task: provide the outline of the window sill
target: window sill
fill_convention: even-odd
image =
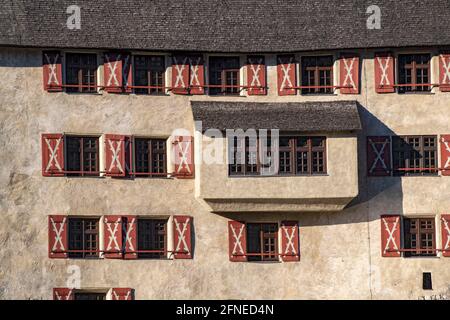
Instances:
[[[415,92],[397,92],[397,94],[402,95],[435,95],[435,93],[433,92],[427,91],[423,92],[425,91],[419,91]]]
[[[330,175],[325,173],[325,174],[302,175],[286,175],[288,174],[282,175],[278,174],[274,175],[259,175],[261,174],[253,175],[228,175],[228,178],[288,178],[311,177],[327,177]]]

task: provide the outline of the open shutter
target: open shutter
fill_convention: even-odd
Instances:
[[[64,141],[63,134],[42,134],[41,138],[42,158],[42,172],[43,176],[64,176]]]
[[[132,55],[128,53],[123,53],[122,56],[122,78],[123,92],[130,93],[132,92],[133,78]]]
[[[104,79],[105,91],[112,93],[118,93],[122,92],[123,80],[123,62],[122,58],[123,58],[121,53],[108,52],[104,54]]]
[[[53,291],[53,300],[74,300],[74,298],[73,289],[67,288],[54,288]]]
[[[385,215],[381,217],[381,248],[383,257],[401,257],[401,252],[399,251],[401,247],[400,243],[401,239],[401,219],[399,215]]]
[[[293,261],[300,261],[299,235],[299,229],[297,221],[282,221],[280,226],[281,238],[281,259],[286,262]]]
[[[257,88],[248,88],[248,95],[267,95],[266,86],[266,69],[265,60],[264,56],[248,56],[247,61],[247,85],[250,87],[259,87]]]
[[[245,223],[237,221],[228,221],[229,250],[229,257],[230,261],[235,262],[242,262],[247,261],[246,250],[246,227]]]
[[[173,56],[172,67],[172,92],[175,94],[188,94],[188,86],[190,82],[189,75],[189,67],[190,69],[189,60],[189,56]]]
[[[204,66],[203,57],[199,55],[200,56],[189,56],[189,69],[190,67],[189,77],[190,93],[194,95],[199,95],[204,94],[204,87],[205,83],[204,78]]]
[[[441,226],[442,240],[442,244],[443,256],[446,257],[450,257],[450,215],[441,215]]]
[[[121,177],[125,176],[126,172],[125,153],[125,135],[121,135],[105,134],[105,148],[106,170],[106,175],[111,176]]]
[[[129,216],[123,216],[123,223],[122,223],[124,239],[125,243],[124,248],[125,248],[124,259],[137,259],[138,257],[136,252],[137,248],[137,217],[128,215]]]
[[[440,73],[439,77],[440,91],[445,92],[450,92],[450,53],[445,53],[447,54],[441,54],[439,57],[439,69]]]
[[[367,164],[368,176],[388,176],[391,174],[390,141],[390,136],[373,136],[371,137],[367,137]]]
[[[192,259],[192,250],[191,231],[192,217],[188,216],[173,216],[174,238],[174,259]]]
[[[352,54],[342,54],[340,61],[340,87],[341,85],[340,94],[359,94],[359,57]]]
[[[134,300],[133,289],[129,288],[112,288],[111,297],[112,300]]]
[[[283,55],[281,56],[277,56],[277,68],[278,90],[278,95],[282,96],[287,95],[295,95],[297,90],[291,87],[296,87],[296,68],[295,59],[294,55]]]
[[[122,224],[123,220],[121,216],[112,215],[114,216],[104,216],[104,239],[105,249],[104,258],[122,258],[122,238],[123,240],[122,231]]]
[[[450,135],[442,135],[440,136],[441,146],[440,145],[441,153],[441,167],[442,169],[441,174],[444,176],[450,176]]]
[[[134,146],[133,145],[134,141],[134,137],[132,136],[125,136],[125,166],[126,174],[129,175],[134,170],[133,165],[133,150]]]
[[[175,136],[173,142],[173,146],[175,170],[174,175],[179,178],[194,178],[194,155],[193,136]]]
[[[68,250],[68,220],[67,216],[61,215],[50,215],[48,218],[48,225],[49,247],[49,258],[67,258],[68,256],[66,251]]]
[[[58,51],[43,51],[43,86],[45,91],[52,92],[57,92],[63,90],[62,85],[62,54]]]
[[[396,91],[394,86],[395,82],[394,75],[394,59],[391,53],[377,53],[374,60],[375,72],[375,89],[377,93],[392,93]]]

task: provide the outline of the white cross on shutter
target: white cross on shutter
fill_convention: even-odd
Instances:
[[[54,165],[61,173],[62,169],[57,158],[57,152],[59,148],[62,138],[60,138],[56,140],[56,144],[54,148],[51,147],[50,140],[53,140],[51,139],[45,138],[45,141],[49,151],[50,157],[47,164],[45,171],[48,172],[51,167],[53,162],[54,162]]]
[[[393,247],[395,250],[399,250],[395,241],[394,236],[393,236],[395,231],[396,231],[399,220],[399,217],[396,217],[394,223],[392,224],[392,228],[389,228],[389,223],[387,222],[385,218],[382,218],[385,228],[386,232],[388,233],[388,237],[385,248],[384,249],[384,255],[389,250]],[[392,247],[390,245],[392,242]]]
[[[187,229],[190,220],[188,217],[186,220],[183,224],[182,228],[180,227],[181,223],[178,222],[176,218],[174,218],[175,228],[176,226],[176,231],[178,235],[178,240],[175,251],[180,253],[182,243],[183,247],[182,251],[186,251],[187,254],[190,254],[189,248],[185,238]]]
[[[57,300],[69,300],[69,296],[70,297],[72,293],[72,289],[70,289],[67,293],[66,295],[60,295],[58,291],[55,291],[55,293]]]
[[[189,59],[190,65],[190,85],[195,86],[200,86],[199,76],[198,71],[199,73],[199,65],[200,63],[202,58],[201,57],[197,57],[195,61],[191,58]],[[198,88],[201,89],[203,88]]]
[[[128,300],[130,296],[131,292],[132,291],[127,291],[126,295],[124,296],[119,295],[114,289],[113,292],[112,291],[114,298],[114,300]],[[120,299],[120,297],[123,297],[123,299]]]
[[[55,222],[53,218],[51,217],[50,216],[51,225],[52,223],[52,228],[55,234],[54,243],[53,242],[52,252],[55,252],[58,248],[58,244],[61,251],[66,251],[64,244],[62,240],[62,234],[64,230],[66,220],[65,216],[62,221],[63,222]]]
[[[388,143],[387,139],[383,142],[381,148],[378,150],[375,143],[370,139],[369,138],[369,142],[371,146],[371,147],[375,153],[376,157],[369,171],[371,173],[374,171],[377,166],[377,165],[379,161],[381,165],[384,170],[385,170],[388,174],[389,170],[383,158],[384,153],[386,147]]]
[[[117,233],[119,229],[121,223],[121,219],[119,218],[118,217],[116,221],[112,222],[105,218],[105,222],[107,227],[107,230],[109,234],[108,238],[107,251],[115,250],[116,251],[120,251],[121,249],[118,242]],[[114,228],[111,227],[112,224],[114,224]]]
[[[117,167],[119,171],[123,173],[124,172],[119,158],[119,153],[121,150],[121,146],[122,142],[120,141],[114,141],[108,138],[108,143],[110,147],[111,153],[111,163],[108,172],[112,172],[113,167]],[[114,142],[117,144],[114,148]]]
[[[253,58],[249,58],[250,67],[252,72],[252,79],[250,85],[252,87],[261,86],[261,83],[259,77],[259,73],[261,72],[261,68],[263,61],[263,59],[261,58],[256,59],[256,62]],[[255,69],[255,65],[256,63],[256,67]]]
[[[119,62],[120,62],[121,56],[122,55],[118,54],[115,61],[113,62],[112,63],[108,54],[106,54],[105,57],[107,61],[107,66],[109,70],[109,77],[107,81],[107,85],[108,87],[113,86],[120,86],[119,80],[117,78],[117,74],[116,74]]]
[[[230,226],[234,240],[232,253],[233,255],[240,254],[244,255],[244,249],[243,249],[241,240],[243,235],[245,225],[243,225],[239,228],[238,233],[236,233],[236,229],[232,226],[234,225],[230,225]]]
[[[353,78],[353,67],[356,60],[356,58],[351,58],[351,59],[344,58],[343,61],[346,74],[342,85],[345,87],[351,85],[353,89],[356,89],[356,85]],[[350,60],[350,64],[348,63],[349,61]]]
[[[180,65],[177,60],[175,56],[174,59],[175,64],[174,64],[176,72],[176,78],[175,82],[174,87],[179,88],[184,88],[187,86],[186,85],[183,78],[183,71],[185,70],[188,57],[184,57],[183,61],[182,59],[182,64]]]
[[[294,239],[296,230],[296,226],[291,227],[293,228],[288,228],[283,226],[282,228],[284,231],[287,242],[284,254],[289,254],[290,252],[295,255],[297,254],[294,244]],[[291,229],[291,231],[289,234],[289,229]]]
[[[133,219],[127,223],[126,226],[124,224],[125,232],[125,242],[128,243],[128,250],[126,251],[135,251],[135,249],[133,245],[131,232],[133,231],[134,226],[135,222],[135,218],[131,218]]]
[[[450,146],[449,141],[446,141],[445,138],[442,138],[441,140],[445,147],[445,149],[449,155],[448,154],[447,159],[443,169],[445,169],[450,168]]]
[[[444,55],[441,55],[440,57],[442,61],[442,65],[444,69],[444,75],[442,80],[442,84],[450,84],[450,55],[448,59],[446,59]]]
[[[293,85],[290,78],[289,73],[292,67],[292,63],[293,59],[294,58],[290,57],[286,67],[284,63],[283,64],[281,58],[279,58],[279,62],[282,69],[283,75],[283,77],[280,90],[284,90],[287,86],[289,88],[293,87]]]
[[[447,220],[448,219],[442,218],[442,220],[444,224],[445,231],[447,232],[447,240],[445,246],[444,244],[443,250],[449,250],[450,248],[450,230],[449,221]]]
[[[126,74],[130,71],[128,70],[131,58],[131,55],[129,54],[125,54],[124,57],[122,69],[122,74],[123,84],[129,86],[127,85],[131,85],[128,82],[128,74]]]
[[[377,57],[377,61],[379,65],[379,67],[381,71],[381,77],[379,85],[382,86],[390,85],[391,84],[389,80],[387,72],[389,67],[390,61],[391,60],[389,57],[384,59],[380,57]],[[385,61],[383,64],[383,60]]]
[[[188,162],[188,153],[190,149],[191,143],[190,141],[179,141],[176,145],[178,149],[179,159],[179,164],[177,172],[178,174],[181,170],[186,169],[188,173],[192,173]]]
[[[48,66],[49,73],[47,86],[48,85],[54,84],[59,85],[59,83],[56,72],[57,68],[57,63],[59,58],[59,54],[55,54],[54,56],[54,60],[52,61],[48,54],[46,52],[45,56]]]

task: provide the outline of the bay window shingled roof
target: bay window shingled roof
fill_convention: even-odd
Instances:
[[[217,129],[223,131],[227,129],[278,129],[282,131],[317,132],[332,132],[361,130],[362,126],[360,120],[357,101],[349,101],[314,102],[292,103],[274,103],[238,102],[204,101],[192,101],[191,103],[194,119],[196,121],[202,121],[202,131],[209,129]]]
[[[367,0],[104,0],[100,1],[74,0],[0,0],[0,45],[7,46],[114,49],[130,49],[139,50],[227,52],[287,52],[313,50],[413,46],[450,45],[450,33],[446,32],[450,18],[450,0],[404,0],[400,1],[384,0],[371,1]],[[369,14],[365,13],[369,6],[374,4],[380,7],[382,15],[381,30],[367,30],[366,23]],[[81,9],[81,30],[68,30],[66,23],[69,14],[65,12],[70,5],[79,5]]]

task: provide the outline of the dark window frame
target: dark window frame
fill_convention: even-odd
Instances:
[[[161,138],[135,137],[134,140],[133,157],[136,177],[161,177],[168,174],[167,160],[168,158],[167,149],[167,139]],[[141,147],[147,144],[147,148],[145,149]],[[156,160],[157,165],[154,164]],[[160,165],[162,162],[162,168]]]
[[[100,176],[100,136],[82,135],[65,135],[64,138],[65,157],[64,162],[65,160],[66,176]],[[71,169],[77,165],[75,163],[71,164],[72,161],[76,162],[76,158],[72,159],[71,158],[74,151],[69,149],[74,146],[71,145],[71,141],[75,141],[79,139],[79,156],[78,163],[79,167],[75,169]],[[92,143],[88,141],[96,140],[95,152],[88,146],[85,145],[86,140],[90,143]],[[89,163],[86,167],[85,160]],[[90,157],[94,153],[95,158]],[[92,162],[96,162],[93,166]],[[91,169],[94,165],[94,170]],[[89,154],[88,158],[85,157]],[[90,152],[86,152],[87,149]],[[86,170],[86,168],[90,168],[90,169]]]
[[[166,63],[164,55],[134,55],[133,73],[134,81],[134,86],[163,87],[161,88],[134,88],[134,93],[137,94],[160,95],[165,95],[166,93],[165,87],[166,79]],[[159,60],[160,65],[158,67],[152,60],[160,59]],[[145,77],[140,77],[140,73],[145,73]],[[143,59],[142,66],[139,60]]]
[[[261,223],[246,223],[247,239],[247,261],[253,262],[256,261],[279,261],[278,240],[278,233],[279,227],[278,223]],[[254,227],[259,228],[256,241],[255,241],[250,238],[254,234],[248,229]],[[255,244],[259,246],[259,249],[252,250],[254,249],[250,247]]]
[[[398,93],[431,92],[431,85],[425,86],[420,84],[431,84],[431,58],[432,58],[430,53],[412,53],[410,54],[398,54],[398,82],[400,86],[398,88]],[[428,62],[423,64],[423,58],[428,58]],[[421,74],[418,78],[418,71],[421,70]],[[403,86],[410,84],[412,86]],[[427,70],[424,74],[423,70]],[[419,77],[421,80],[417,81]]]
[[[74,300],[94,300],[98,301],[102,300],[106,300],[106,297],[107,293],[105,292],[99,292],[81,291],[78,290],[74,292]]]
[[[137,244],[138,256],[139,259],[167,259],[168,241],[168,218],[139,218],[138,221]],[[157,252],[153,253],[149,252],[138,252],[140,251],[144,251],[147,250],[160,250],[163,252]],[[147,227],[155,228],[151,230],[147,229],[148,233],[143,232],[144,228],[149,228]],[[163,226],[163,230],[160,229],[161,225]]]
[[[100,218],[84,217],[70,217],[68,220],[68,250],[69,248],[68,257],[71,258],[77,258],[86,259],[99,258],[100,230]],[[69,252],[75,250],[78,252]],[[95,225],[95,229],[91,228]],[[88,252],[90,251],[97,251],[95,252]],[[76,228],[78,226],[81,228]]]
[[[302,86],[333,86],[334,82],[334,75],[333,71],[334,67],[334,55],[325,55],[321,56],[301,56],[301,76]],[[301,88],[301,94],[305,95],[314,94],[334,94],[334,88]],[[325,65],[325,59],[330,59],[331,65]]]
[[[98,93],[97,88],[97,75],[99,63],[97,53],[89,53],[67,52],[65,55],[65,84],[66,86],[65,91],[68,93]],[[87,58],[88,62],[82,60]],[[93,63],[90,59],[94,59]]]
[[[241,64],[239,56],[210,56],[208,60],[208,70],[209,86],[208,95],[239,95],[241,90],[240,85],[240,74]],[[229,86],[233,85],[237,86],[232,88],[225,86]],[[231,81],[229,81],[229,76],[231,76]]]
[[[421,257],[436,256],[436,231],[435,218],[409,218],[403,217],[404,237],[404,249],[408,249],[404,253],[404,257],[413,257],[417,256]],[[425,246],[422,241],[426,241]],[[425,235],[425,239],[421,238]]]
[[[392,136],[392,149],[393,171],[394,176],[438,176],[438,137],[431,135],[414,135],[410,136]],[[400,169],[414,169],[417,168],[417,170],[397,170]],[[428,144],[426,143],[427,139],[431,139]],[[430,145],[430,141],[434,141],[432,146]],[[418,140],[418,145],[416,148],[416,143]]]

